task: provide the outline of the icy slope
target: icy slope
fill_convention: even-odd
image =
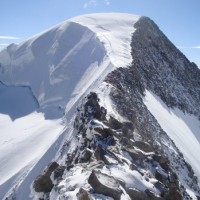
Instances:
[[[1,137],[0,146],[0,199],[4,199],[3,197],[11,191],[17,187],[30,171],[30,170],[40,159],[48,150],[52,145],[59,137],[62,133],[64,128],[60,120],[46,120],[43,113],[37,113],[38,104],[33,95],[28,87],[6,86],[0,83],[0,133]],[[43,160],[43,164],[47,163],[51,160],[52,156],[51,154],[50,160]]]
[[[57,139],[63,128],[59,121],[55,121],[45,120],[43,115],[38,113],[33,113],[18,119],[13,122],[7,115],[0,114],[1,139],[0,146],[0,185],[4,183],[21,170],[29,165],[33,165],[47,150],[56,139]]]
[[[195,116],[187,114],[188,113],[184,114],[181,110],[177,109],[169,109],[163,101],[157,96],[151,92],[147,91],[146,90],[146,95],[144,99],[145,104],[149,110],[154,116],[163,129],[175,143],[178,148],[183,154],[187,162],[193,167],[194,171],[198,178],[199,181],[200,179],[200,173],[199,169],[200,163],[200,158],[198,153],[196,152],[200,152],[200,137],[199,132],[200,126],[200,122]],[[200,181],[199,184],[200,186]]]
[[[11,85],[26,85],[30,86],[42,109],[48,118],[55,118],[63,115],[63,109],[68,101],[67,111],[69,111],[74,103],[74,99],[78,99],[100,76],[102,80],[112,69],[119,67],[125,67],[131,63],[131,55],[130,50],[131,34],[135,31],[134,24],[139,18],[139,16],[124,14],[116,14],[94,14],[81,16],[68,20],[61,24],[53,28],[30,39],[17,47],[12,45],[0,53],[0,59],[1,67],[0,80],[5,83]],[[51,113],[49,110],[51,106]]]

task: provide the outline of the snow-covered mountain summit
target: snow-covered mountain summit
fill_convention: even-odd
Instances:
[[[170,200],[193,199],[200,199],[200,172],[198,168],[200,160],[196,152],[200,151],[199,122],[200,100],[200,71],[195,64],[190,62],[167,38],[153,21],[146,17],[142,17],[129,14],[115,13],[101,13],[79,16],[68,20],[48,30],[33,37],[19,45],[11,45],[0,53],[0,129],[2,137],[0,144],[0,199],[7,200],[15,199],[19,200],[38,199],[50,200],[63,199],[122,199],[166,199]],[[19,107],[11,110],[11,105]]]
[[[124,14],[94,14],[81,16],[74,18],[68,20],[47,31],[37,35],[18,46],[10,46],[0,54],[1,71],[0,76],[0,80],[7,85],[12,85],[29,86],[39,103],[41,109],[45,110],[47,117],[54,118],[62,115],[64,106],[68,103],[67,110],[71,109],[75,99],[77,99],[100,78],[101,79],[113,69],[117,67],[123,67],[128,65],[132,62],[131,55],[131,49],[130,44],[131,38],[131,34],[135,31],[134,24],[139,18],[139,16]],[[51,113],[49,110],[51,107]]]

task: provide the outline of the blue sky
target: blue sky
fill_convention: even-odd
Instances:
[[[195,62],[200,68],[200,0],[16,0],[0,0],[0,5],[1,9],[0,14],[0,48],[1,48],[10,43],[18,43],[65,20],[71,17],[87,13],[106,12],[122,12],[143,15],[147,16],[154,20],[155,22],[166,35],[189,59],[191,61]]]

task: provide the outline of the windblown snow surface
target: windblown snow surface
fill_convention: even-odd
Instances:
[[[22,102],[21,109],[26,105],[33,105],[32,109],[22,114],[16,115],[13,119],[9,112],[0,111],[0,128],[1,134],[0,157],[0,199],[5,199],[9,194],[14,192],[18,200],[26,200],[31,199],[30,194],[30,185],[35,178],[54,157],[63,139],[67,140],[70,136],[67,124],[70,122],[79,99],[91,90],[98,90],[104,78],[109,72],[118,67],[125,67],[131,63],[131,46],[130,48],[131,36],[135,30],[133,25],[141,17],[127,14],[103,14],[101,13],[82,16],[73,18],[62,23],[51,29],[39,34],[19,45],[11,45],[0,53],[0,81],[8,87],[15,86],[9,95],[0,93],[0,99],[4,94],[4,100],[1,101],[1,107],[7,106],[7,102],[12,98]],[[28,87],[30,91],[26,89],[17,95],[20,86]],[[34,107],[33,99],[36,99],[39,105]],[[62,122],[64,113],[66,113],[64,119],[65,123]]]

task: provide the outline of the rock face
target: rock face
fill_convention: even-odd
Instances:
[[[131,199],[132,200],[136,199],[139,200],[147,200],[148,198],[145,192],[142,192],[135,189],[129,188],[128,190],[127,188],[127,193],[128,193]]]
[[[194,63],[190,63],[188,59],[173,45],[159,29],[153,21],[146,17],[142,17],[135,25],[137,29],[132,38],[132,47],[133,67],[137,75],[137,79],[139,82],[137,84],[148,90],[152,91],[156,94],[170,107],[176,107],[185,112],[192,113],[199,116],[200,110],[200,71]]]
[[[110,197],[117,200],[126,195],[133,199],[157,199],[169,196],[176,193],[181,194],[177,180],[168,181],[168,174],[173,174],[172,169],[167,164],[167,159],[158,148],[156,153],[153,147],[146,141],[135,141],[133,138],[135,128],[133,122],[129,121],[120,121],[113,117],[106,118],[106,109],[99,105],[100,100],[95,93],[90,93],[83,101],[77,109],[76,116],[74,122],[74,132],[76,135],[76,144],[65,156],[65,165],[59,166],[55,163],[48,168],[34,183],[34,188],[36,192],[42,192],[50,196],[56,192],[62,198],[71,198],[70,195],[75,190],[79,189],[76,197],[81,200],[88,199],[98,199],[101,194],[105,199]],[[82,174],[85,174],[83,178],[84,183],[80,184],[77,178],[70,183],[73,178]],[[136,183],[129,181],[129,175],[134,181],[134,177],[139,180],[139,185],[144,185],[141,189]],[[146,181],[148,181],[149,188],[145,186]],[[45,187],[37,187],[44,183]],[[156,178],[158,183],[153,184]],[[76,175],[76,173],[81,169],[80,173]],[[53,184],[49,177],[53,178]],[[130,135],[127,139],[127,133]],[[125,174],[121,176],[117,174]],[[149,182],[152,178],[152,183]],[[64,189],[65,193],[62,192]]]
[[[95,192],[106,195],[107,196],[113,197],[114,199],[119,200],[122,194],[122,190],[120,189],[120,185],[114,178],[104,174],[98,171],[93,171],[90,176],[88,180],[89,183],[95,191]]]
[[[93,200],[93,199],[89,193],[85,190],[82,188],[80,188],[79,192],[76,194],[78,195],[76,195],[78,200]]]
[[[173,142],[162,129],[155,118],[149,111],[143,101],[145,90],[151,91],[162,99],[168,107],[174,108],[178,108],[184,112],[191,113],[199,117],[200,109],[200,87],[199,83],[200,77],[200,71],[194,63],[190,63],[185,57],[166,37],[151,20],[143,16],[135,25],[137,29],[132,38],[132,52],[133,62],[131,66],[127,68],[120,68],[112,72],[107,76],[106,80],[112,87],[110,94],[113,101],[120,115],[131,121],[141,137],[139,142],[136,141],[133,145],[139,148],[146,153],[157,152],[150,158],[146,158],[151,162],[152,160],[155,167],[158,163],[161,166],[165,173],[161,173],[161,171],[155,171],[154,175],[166,185],[166,172],[177,175],[176,185],[177,199],[182,195],[182,198],[189,198],[189,194],[185,191],[185,187],[192,188],[196,194],[200,193],[198,183],[195,179],[195,174],[189,165],[185,161],[179,150]],[[185,182],[182,178],[182,170],[185,171]],[[180,188],[177,183],[178,179],[182,185]],[[170,189],[168,195],[172,194],[173,189]],[[147,141],[148,145],[144,145]],[[168,187],[171,188],[169,183]],[[173,151],[170,150],[171,147]]]
[[[56,162],[52,162],[45,170],[43,174],[38,176],[34,182],[33,185],[34,190],[37,192],[49,193],[52,189],[53,188],[53,184],[50,178],[51,175],[54,170],[59,166]]]

